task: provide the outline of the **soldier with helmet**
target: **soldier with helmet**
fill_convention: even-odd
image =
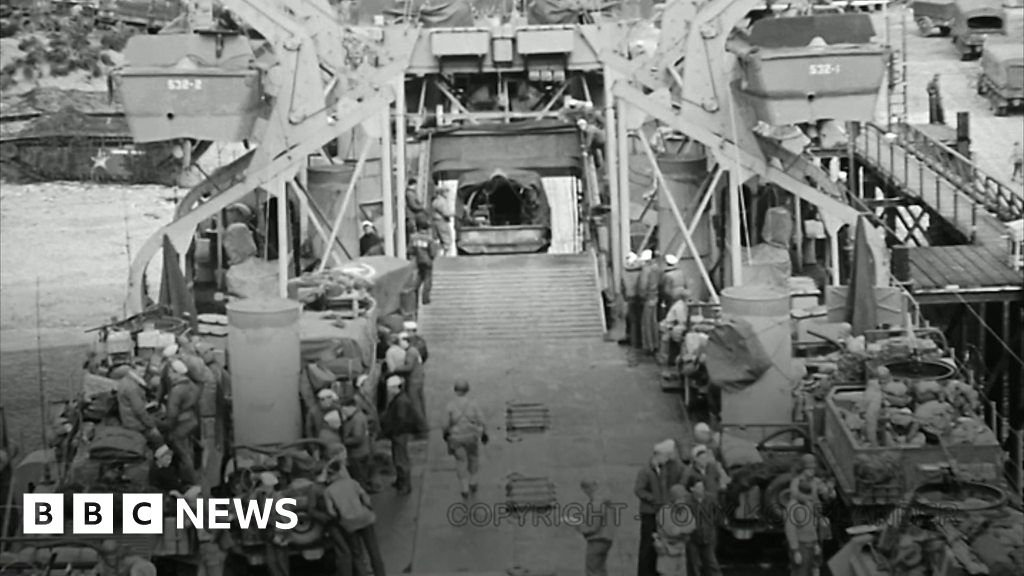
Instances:
[[[478,489],[477,475],[479,470],[479,453],[481,444],[487,444],[488,438],[483,413],[476,401],[468,397],[470,387],[466,380],[458,380],[454,386],[455,398],[446,406],[443,430],[443,437],[448,447],[448,452],[456,459],[458,477],[460,482],[461,494],[465,498]]]
[[[409,259],[416,263],[418,277],[417,282],[417,292],[422,295],[422,303],[425,305],[430,303],[430,294],[432,285],[433,265],[441,250],[437,243],[430,234],[429,227],[425,222],[416,222],[417,231],[410,238],[408,252]],[[443,248],[447,250],[447,245]],[[441,240],[444,241],[444,235]]]

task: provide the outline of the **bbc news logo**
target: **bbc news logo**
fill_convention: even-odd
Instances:
[[[234,498],[196,499],[194,504],[179,497],[175,502],[175,526],[178,531],[193,527],[199,529],[229,529],[232,517],[243,530],[253,526],[262,530],[271,525],[278,530],[292,530],[299,524],[295,509],[297,504],[295,498],[266,499],[259,501]],[[117,512],[114,494],[73,494],[71,514],[71,534],[114,535]],[[121,494],[120,534],[162,534],[165,528],[164,511],[164,494]],[[23,498],[23,533],[61,535],[66,529],[64,509],[65,499],[63,494],[25,494]]]

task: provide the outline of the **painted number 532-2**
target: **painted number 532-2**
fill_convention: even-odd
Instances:
[[[172,91],[202,90],[202,79],[167,79],[167,89]]]
[[[840,66],[837,64],[813,64],[809,65],[809,75],[834,75],[840,73]]]

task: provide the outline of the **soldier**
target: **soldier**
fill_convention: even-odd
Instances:
[[[481,410],[475,401],[468,398],[469,386],[468,382],[461,380],[455,383],[454,390],[456,397],[446,407],[445,423],[443,427],[443,437],[448,447],[448,452],[455,457],[457,464],[457,474],[460,482],[461,494],[464,499],[477,490],[477,475],[479,468],[479,457],[480,445],[488,442],[485,419]]]
[[[686,488],[690,491],[689,510],[696,521],[696,526],[687,543],[687,555],[690,566],[690,574],[694,576],[721,576],[721,569],[716,554],[719,519],[719,512],[717,500],[705,491],[705,482],[698,476],[690,476],[686,482]]]
[[[585,571],[586,576],[607,576],[607,558],[611,547],[613,543],[616,520],[614,516],[616,512],[608,498],[599,494],[599,484],[593,480],[585,480],[580,483],[581,489],[588,499],[586,508],[578,522],[571,522],[586,540]]]
[[[341,411],[342,421],[341,437],[348,455],[348,470],[353,479],[360,483],[367,492],[375,494],[376,490],[372,485],[370,465],[371,449],[369,425],[366,415],[358,407],[354,397],[344,399]]]
[[[118,381],[116,389],[119,421],[122,427],[139,432],[146,436],[151,447],[163,445],[163,439],[157,429],[157,420],[147,409],[146,397],[148,384],[135,370],[130,370],[123,378]]]
[[[171,386],[167,398],[167,411],[162,421],[158,424],[158,428],[163,432],[167,442],[180,460],[182,466],[195,475],[194,460],[194,449],[192,438],[199,426],[198,405],[200,390],[199,386],[187,376],[188,368],[181,360],[174,360],[171,364]]]
[[[399,387],[399,391],[388,403],[382,422],[382,435],[391,441],[392,453],[392,459],[396,474],[396,479],[393,485],[400,494],[409,494],[411,490],[411,466],[408,449],[408,444],[411,436],[419,431],[421,426],[417,412],[403,382]]]
[[[643,345],[643,350],[649,354],[656,354],[660,346],[660,336],[658,332],[658,325],[657,312],[659,303],[662,269],[660,262],[655,260],[653,251],[648,249],[643,251],[640,256],[642,267],[639,283],[639,296],[643,298],[643,309],[641,321],[641,330]]]
[[[657,556],[654,546],[654,535],[657,528],[657,514],[665,504],[669,503],[669,491],[672,486],[681,482],[683,478],[683,468],[678,459],[677,447],[673,440],[666,440],[654,446],[654,453],[650,461],[637,474],[634,491],[640,502],[640,537],[638,557],[638,576],[654,576],[657,572]]]
[[[418,180],[414,177],[409,179],[405,191],[406,213],[406,231],[409,236],[415,233],[417,221],[420,221],[425,210],[422,202],[417,192]]]
[[[451,229],[452,215],[447,196],[447,190],[441,186],[437,186],[435,190],[435,196],[431,205],[433,212],[433,220],[434,230],[441,245],[441,254],[448,254],[452,245],[452,233]]]
[[[669,501],[660,511],[657,518],[658,528],[655,538],[655,547],[658,554],[657,563],[657,571],[660,576],[687,576],[687,560],[686,549],[689,536],[696,528],[696,520],[693,513],[687,508],[689,501],[689,494],[683,485],[678,484],[671,487],[669,493]]]
[[[430,236],[428,228],[425,223],[417,223],[418,231],[410,237],[408,258],[416,263],[418,278],[417,292],[422,294],[422,302],[425,306],[430,303],[430,297],[434,262],[440,252],[437,242]],[[447,229],[447,223],[443,226]],[[441,241],[444,242],[444,236]]]
[[[402,331],[399,335],[399,345],[405,352],[404,362],[402,366],[395,370],[394,373],[401,376],[405,379],[407,389],[421,425],[420,433],[426,432],[425,424],[426,420],[425,403],[425,372],[422,359],[418,349],[410,344],[410,335]]]
[[[1016,181],[1019,179],[1024,178],[1024,149],[1022,149],[1021,141],[1016,141],[1013,145],[1011,156],[1011,161],[1013,169],[1012,174],[1011,181]]]
[[[797,492],[791,492],[785,514],[785,532],[790,551],[791,571],[792,576],[818,576],[821,565],[821,548],[819,540],[820,506],[814,494],[815,490],[811,481],[801,478],[797,483]]]
[[[403,329],[409,336],[410,344],[418,350],[424,365],[428,359],[428,348],[424,338],[418,334],[418,324],[414,321],[406,321],[403,325]]]
[[[591,154],[595,160],[595,167],[599,169],[603,166],[603,151],[605,144],[605,134],[602,129],[582,118],[577,121],[577,126],[580,131],[583,142],[583,147],[585,152]]]
[[[676,289],[672,295],[674,302],[660,324],[662,334],[661,341],[660,354],[665,361],[665,370],[662,375],[667,379],[675,378],[676,374],[672,369],[676,363],[688,322],[688,302],[690,295],[685,286]]]
[[[927,84],[927,89],[929,104],[929,124],[945,124],[944,117],[944,110],[942,105],[940,88],[939,83],[940,74],[935,74],[931,81]]]
[[[816,476],[818,464],[817,458],[812,454],[806,454],[801,457],[800,469],[790,483],[790,494],[794,494],[799,488],[799,483],[803,481],[810,483],[812,489],[812,494],[818,503],[823,499],[832,499],[836,495],[834,487],[824,481]]]
[[[626,336],[619,344],[627,344],[635,350],[640,349],[642,345],[641,334],[641,321],[643,302],[638,290],[641,273],[640,263],[637,255],[632,252],[626,257],[622,283],[622,292],[625,300],[626,308],[625,322],[626,326]]]

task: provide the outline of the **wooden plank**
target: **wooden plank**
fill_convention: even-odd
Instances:
[[[946,268],[942,271],[951,284],[955,284],[965,288],[977,286],[980,280],[986,276],[983,271],[979,270],[975,267],[968,264],[959,257],[958,250],[959,246],[946,246],[942,247],[937,247],[932,251],[932,255],[940,260]]]
[[[945,266],[933,256],[934,248],[929,247],[925,248],[910,249],[910,256],[912,267],[915,267],[923,273],[928,282],[928,287],[921,282],[917,283],[922,287],[941,288],[950,284],[945,274]]]
[[[973,253],[973,257],[979,261],[979,265],[984,266],[991,271],[992,280],[990,285],[1019,285],[1024,283],[1024,271],[1015,271],[1007,264],[1007,254],[987,247],[980,247],[977,251]]]
[[[954,270],[963,270],[956,278],[956,283],[964,287],[969,286],[987,286],[992,285],[997,276],[989,266],[982,265],[978,261],[980,257],[977,250],[972,250],[973,246],[950,246],[943,248],[943,252],[948,255],[950,260],[954,266]]]

